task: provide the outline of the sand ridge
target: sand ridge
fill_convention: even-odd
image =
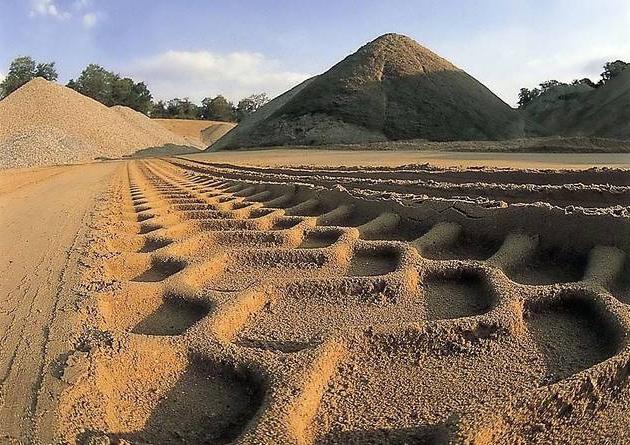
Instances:
[[[67,441],[175,443],[519,443],[548,443],[568,437],[578,441],[620,441],[627,436],[628,352],[626,334],[630,328],[629,298],[621,277],[629,247],[628,219],[610,207],[591,209],[567,206],[551,197],[550,204],[512,202],[502,206],[484,206],[472,200],[423,197],[356,186],[333,188],[275,171],[266,173],[173,160],[128,163],[128,173],[121,176],[101,241],[110,250],[99,262],[98,275],[111,283],[85,301],[94,317],[86,320],[106,341],[91,341],[82,360],[88,371],[63,394],[60,432]]]

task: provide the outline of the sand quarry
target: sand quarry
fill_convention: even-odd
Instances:
[[[340,116],[318,117],[308,112],[288,127],[277,110],[298,110],[327,88],[325,81],[364,71],[356,60],[403,60],[389,43],[408,40],[390,36],[372,52],[368,46],[329,72],[275,99],[233,130],[228,123],[153,120],[128,108],[104,106],[60,85],[36,78],[0,102],[0,443],[93,445],[294,444],[467,444],[630,443],[630,159],[628,143],[594,136],[542,136],[501,141],[429,142],[425,140],[388,141],[383,132],[350,146]],[[323,135],[337,145],[241,151],[201,150],[227,133],[228,147],[249,134],[265,137],[270,147],[318,120],[309,136],[291,139],[298,144]],[[358,122],[362,110],[345,88],[333,90],[350,105],[344,117]],[[463,72],[455,71],[458,88],[471,84],[493,104],[496,100]],[[415,66],[401,65],[417,75],[410,88],[421,92],[426,82]],[[496,114],[510,121],[517,111],[498,103]],[[448,84],[439,84],[431,103],[438,105]],[[386,83],[376,89],[389,96],[400,90]],[[432,56],[410,44],[419,58]],[[412,96],[399,102],[416,106]],[[378,73],[391,73],[376,63]]]
[[[329,153],[326,165],[288,165],[264,159],[264,152],[249,152],[258,162],[227,162],[210,154],[4,171],[0,176],[0,211],[5,235],[0,238],[3,257],[0,361],[2,375],[0,436],[4,443],[132,444],[242,444],[625,443],[628,439],[630,351],[627,336],[630,325],[630,213],[630,175],[624,169],[596,168],[571,170],[440,167],[417,164],[401,166],[340,167]],[[355,163],[366,158],[356,152]]]

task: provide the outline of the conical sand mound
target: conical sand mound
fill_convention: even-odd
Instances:
[[[449,140],[495,140],[523,135],[523,122],[518,113],[501,100],[479,82],[447,61],[407,37],[395,34],[387,34],[367,44],[326,72],[304,83],[269,103],[250,118],[254,123],[246,121],[215,144],[213,149],[271,145],[345,143],[353,143],[408,139]]]
[[[143,120],[129,112],[109,108],[66,87],[38,78],[31,81],[0,102],[0,168],[69,163],[92,160],[98,158],[117,158],[150,148],[187,144],[184,139],[163,128],[147,119],[148,125],[138,125]]]

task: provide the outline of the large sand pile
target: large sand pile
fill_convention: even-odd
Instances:
[[[596,89],[583,85],[574,86],[564,85],[554,88],[533,101],[526,107],[525,111],[529,118],[545,127],[553,134],[568,136],[593,136],[622,139],[630,139],[630,68],[604,85]]]
[[[520,115],[471,76],[408,37],[394,34],[387,34],[369,43],[324,73],[300,85],[293,90],[269,103],[242,125],[215,144],[213,149],[276,145],[318,145],[330,143],[355,143],[418,138],[432,140],[494,140],[521,136],[525,134],[524,122]]]
[[[117,158],[150,148],[167,146],[178,151],[176,146],[188,145],[184,139],[160,127],[133,110],[122,108],[111,109],[66,87],[38,78],[28,83],[0,102],[0,168],[70,163],[101,158]]]
[[[218,121],[186,119],[153,119],[153,121],[158,123],[169,130],[183,137],[188,141],[196,146],[205,147],[212,144],[236,126],[236,123]]]

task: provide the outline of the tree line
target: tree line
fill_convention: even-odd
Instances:
[[[161,118],[198,119],[224,121],[229,122],[239,122],[247,116],[268,102],[269,98],[266,93],[260,93],[241,99],[236,106],[222,95],[218,95],[213,98],[208,97],[203,99],[200,106],[192,102],[187,98],[176,98],[166,101],[160,100],[153,104],[150,117]]]
[[[98,64],[89,64],[76,79],[71,79],[66,86],[109,107],[116,105],[126,106],[149,116],[159,118],[200,119],[233,122],[239,122],[269,101],[266,93],[254,94],[240,100],[236,106],[222,95],[204,98],[199,105],[191,102],[189,98],[176,98],[166,101],[161,100],[155,101],[146,84],[107,70]],[[41,77],[50,81],[56,81],[58,77],[54,62],[39,63],[27,56],[20,56],[11,62],[6,77],[0,84],[0,99],[4,98],[34,78]]]
[[[592,88],[599,88],[622,73],[626,68],[630,67],[630,63],[618,60],[611,62],[607,62],[603,67],[603,71],[601,74],[601,79],[596,83],[589,78],[575,79],[569,84],[555,80],[550,80],[540,83],[538,87],[531,89],[525,88],[521,88],[518,97],[518,107],[522,109],[538,97],[559,86],[566,86],[571,85],[575,86],[582,85],[586,85]]]

